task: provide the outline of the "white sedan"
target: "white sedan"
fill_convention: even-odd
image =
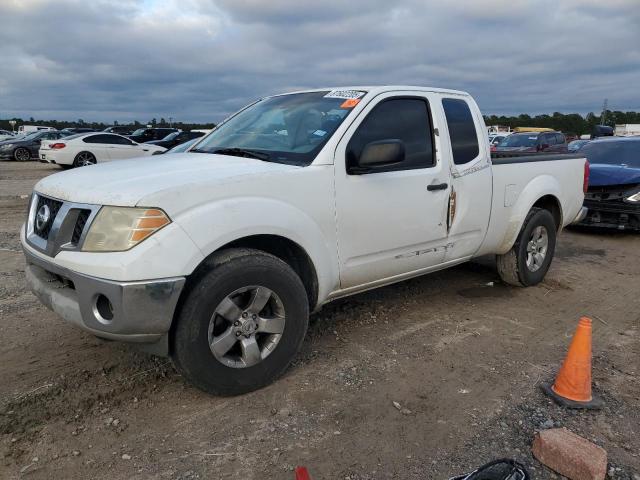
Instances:
[[[136,157],[142,157],[164,152],[166,148],[147,144],[139,144],[121,135],[99,132],[72,135],[58,140],[43,141],[39,150],[39,161],[57,164],[64,168],[85,166],[99,163]]]

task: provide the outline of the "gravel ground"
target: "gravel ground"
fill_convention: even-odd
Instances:
[[[295,465],[307,465],[314,479],[446,479],[497,457],[514,457],[529,466],[535,479],[560,478],[532,458],[529,449],[535,430],[563,425],[608,450],[611,478],[640,480],[640,273],[640,236],[615,232],[567,231],[560,237],[556,259],[544,283],[526,290],[501,285],[490,258],[332,303],[315,314],[300,356],[282,379],[260,391],[234,398],[209,397],[186,384],[167,359],[150,357],[124,345],[102,341],[72,327],[41,306],[25,285],[18,230],[25,214],[29,191],[38,178],[59,171],[54,167],[33,163],[0,163],[0,323],[3,340],[0,355],[0,478],[292,479]],[[607,402],[601,411],[567,411],[553,404],[540,392],[539,383],[553,379],[581,314],[594,317],[594,389]]]

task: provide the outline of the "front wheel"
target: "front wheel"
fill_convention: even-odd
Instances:
[[[528,214],[518,237],[512,248],[505,254],[497,256],[497,266],[500,277],[506,283],[517,286],[531,286],[540,283],[544,278],[551,264],[555,250],[557,232],[554,218],[548,210],[533,208]]]
[[[306,291],[300,279],[290,266],[276,257],[261,251],[249,249],[231,249],[217,253],[202,266],[190,283],[189,290],[181,306],[172,335],[172,358],[179,372],[190,382],[205,392],[220,395],[237,395],[260,388],[272,382],[284,372],[301,347],[308,325],[309,306]]]

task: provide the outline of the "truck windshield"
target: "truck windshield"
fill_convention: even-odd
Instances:
[[[263,99],[250,106],[220,125],[190,152],[219,153],[242,156],[249,156],[275,162],[303,166],[309,165],[330,137],[365,93],[361,91],[320,91],[281,95]]]
[[[499,145],[501,147],[532,147],[536,145],[537,139],[537,135],[523,134],[512,134],[501,141]]]

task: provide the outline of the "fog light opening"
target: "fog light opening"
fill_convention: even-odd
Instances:
[[[110,323],[113,319],[114,315],[113,310],[113,305],[106,296],[102,294],[98,294],[96,298],[94,311],[98,320],[104,323]]]

